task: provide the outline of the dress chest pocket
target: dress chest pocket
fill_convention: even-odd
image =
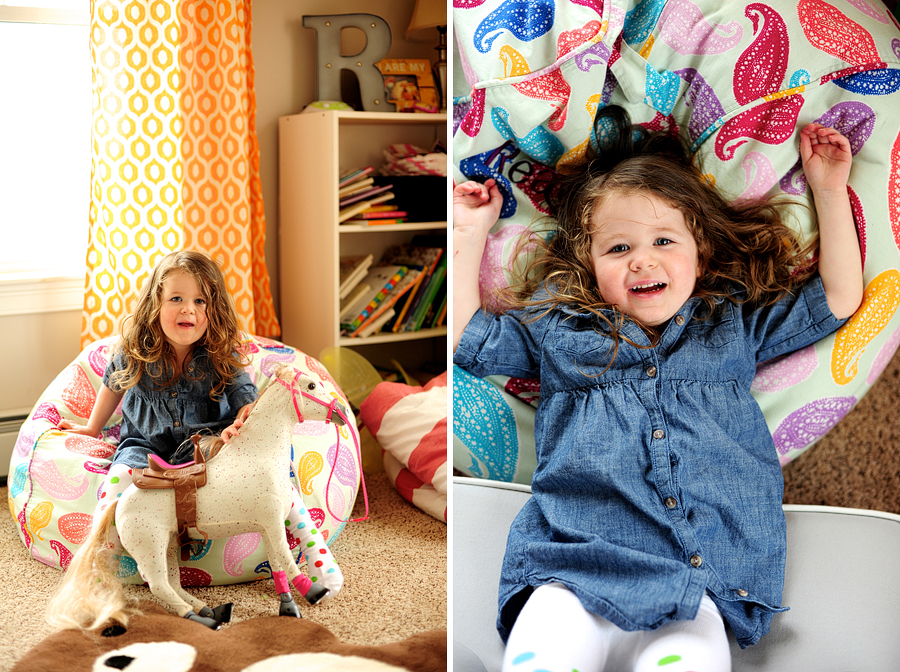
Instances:
[[[735,320],[730,313],[723,318],[718,319],[714,318],[703,320],[694,319],[685,330],[692,342],[706,348],[720,348],[731,343],[739,338]]]

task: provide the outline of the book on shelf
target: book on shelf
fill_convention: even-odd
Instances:
[[[360,328],[359,337],[364,338],[370,336],[379,332],[379,331],[388,320],[393,317],[395,313],[394,309],[388,309],[372,322]]]
[[[397,303],[398,309],[393,319],[388,322],[384,328],[386,331],[399,332],[405,318],[419,290],[428,274],[426,273],[424,268],[420,268],[417,277],[404,298]]]
[[[340,301],[339,321],[343,321],[351,319],[361,311],[364,305],[354,312],[354,309],[361,303],[363,299],[372,289],[370,285],[361,282],[357,284],[346,298]]]
[[[353,320],[341,322],[341,328],[350,333],[356,330],[385,298],[407,272],[407,266],[391,265],[380,265],[371,268],[363,282],[371,286],[372,290],[361,299],[357,306],[362,306]]]
[[[395,319],[386,328],[396,332],[402,331],[402,326],[411,310],[417,301],[428,282],[428,278],[436,268],[444,252],[443,248],[433,243],[439,242],[436,237],[422,238],[416,235],[412,242],[393,246],[384,251],[382,263],[401,264],[411,268],[417,268],[422,271],[407,298],[403,301]],[[417,240],[429,244],[425,245],[415,244]]]
[[[425,290],[419,302],[415,307],[411,318],[409,318],[404,326],[404,331],[416,331],[420,330],[428,312],[432,305],[442,285],[446,280],[446,257],[443,255],[438,267],[431,275]]]
[[[373,254],[365,254],[363,255],[346,255],[341,257],[339,263],[339,298],[343,299],[347,297],[353,289],[365,276],[374,259]]]
[[[374,170],[373,166],[368,166],[361,169],[351,169],[341,174],[338,183],[339,189],[351,184],[360,180],[366,179]]]
[[[358,216],[359,219],[370,220],[389,218],[405,218],[408,214],[406,211],[393,209],[381,210],[376,209],[381,206],[376,206],[375,208],[364,211]],[[394,206],[389,206],[387,207],[391,208]]]
[[[349,225],[354,224],[372,226],[384,226],[405,223],[406,219],[365,219],[351,218],[342,223]]]
[[[360,213],[366,210],[370,207],[390,200],[394,198],[394,194],[388,191],[378,195],[373,198],[357,202],[340,209],[338,220],[340,224]]]
[[[377,320],[388,310],[392,311],[391,317],[396,314],[395,307],[407,294],[415,284],[417,277],[421,274],[421,270],[409,267],[406,273],[390,292],[355,331],[348,334],[352,337],[362,336],[366,335],[367,329],[373,322]],[[382,326],[387,320],[381,322]]]
[[[445,293],[442,301],[439,308],[438,313],[431,325],[431,328],[436,328],[444,326],[446,318],[447,308],[447,297]]]
[[[343,208],[346,206],[365,200],[370,200],[374,197],[385,192],[389,192],[393,185],[390,184],[386,185],[378,185],[369,187],[353,193],[339,199],[339,207]]]
[[[354,182],[351,183],[346,186],[339,188],[339,196],[342,198],[366,189],[374,185],[374,178],[370,177],[369,178]]]

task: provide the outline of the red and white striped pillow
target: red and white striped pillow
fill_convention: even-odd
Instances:
[[[420,388],[398,383],[380,383],[360,406],[360,418],[383,449],[385,470],[400,494],[414,505],[436,518],[447,522],[447,420],[448,414],[447,371]]]

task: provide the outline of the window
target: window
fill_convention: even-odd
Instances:
[[[88,0],[0,0],[0,90],[5,104],[0,107],[0,230],[3,234],[0,250],[0,280],[83,275],[87,243],[90,194],[91,77]]]

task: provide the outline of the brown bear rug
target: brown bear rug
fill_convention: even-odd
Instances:
[[[145,614],[131,618],[127,628],[113,628],[104,632],[60,631],[48,637],[22,657],[13,668],[13,672],[91,672],[95,670],[124,670],[128,672],[269,672],[334,670],[384,672],[400,670],[415,672],[444,672],[447,668],[447,631],[437,630],[420,633],[401,641],[377,646],[356,645],[343,643],[325,627],[308,619],[273,616],[249,619],[225,626],[217,631],[172,615],[156,603],[145,601],[140,606]]]

